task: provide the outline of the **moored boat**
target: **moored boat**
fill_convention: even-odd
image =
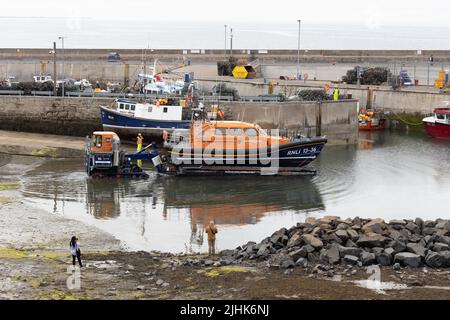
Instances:
[[[311,138],[303,137],[289,138],[276,135],[270,135],[258,125],[239,121],[195,121],[189,131],[175,131],[170,134],[165,133],[165,147],[170,151],[170,168],[178,174],[195,174],[199,173],[226,174],[240,174],[245,173],[258,174],[304,173],[309,171],[303,168],[318,157],[327,141],[326,137],[317,137]]]
[[[433,115],[429,117],[424,118],[422,121],[426,131],[428,135],[434,138],[443,139],[450,139],[450,107],[445,107],[443,108],[437,108],[433,110]]]
[[[189,129],[192,115],[189,108],[184,108],[182,103],[175,104],[173,99],[159,99],[152,103],[140,103],[125,99],[117,99],[115,102],[115,108],[100,105],[102,126],[105,131],[113,131],[122,137],[127,139],[135,137],[138,133],[142,133],[144,136],[154,138],[161,137],[163,130],[170,131],[177,129]]]
[[[361,111],[358,117],[358,129],[362,131],[369,131],[384,130],[385,128],[385,124],[386,120],[381,116],[375,113],[374,111],[368,110],[367,111],[363,110],[364,111]]]

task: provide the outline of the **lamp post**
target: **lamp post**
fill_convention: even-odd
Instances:
[[[226,57],[227,43],[227,26],[225,23],[224,27],[225,31],[224,38],[225,47],[224,45],[224,55],[226,61]]]
[[[233,30],[231,27],[230,32],[230,57],[232,57],[233,43]]]
[[[64,94],[65,94],[64,90],[65,82],[64,80],[65,76],[65,60],[64,43],[64,36],[59,36],[58,39],[60,39],[62,43],[62,72],[61,72],[63,80],[62,85],[62,96],[64,99]],[[56,82],[56,79],[55,80]]]
[[[300,38],[301,24],[301,20],[297,20],[298,24],[298,46],[297,63],[297,80],[300,80]]]
[[[57,72],[56,55],[56,42],[53,42],[53,50],[49,51],[49,54],[53,54],[53,74],[54,80],[53,93],[56,98],[57,95],[57,90],[56,86],[57,82]]]

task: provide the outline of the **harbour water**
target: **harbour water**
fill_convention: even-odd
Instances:
[[[215,220],[219,228],[217,244],[218,249],[233,248],[248,241],[259,241],[279,228],[292,226],[309,216],[336,215],[343,217],[379,217],[388,219],[420,217],[424,219],[450,218],[450,212],[447,203],[450,192],[450,142],[432,140],[420,134],[409,134],[387,131],[376,133],[362,133],[358,146],[336,147],[327,147],[314,165],[318,170],[318,175],[311,177],[160,177],[153,172],[148,180],[93,180],[86,177],[82,160],[48,160],[21,177],[21,191],[26,202],[37,208],[44,209],[54,214],[86,222],[110,233],[122,241],[127,248],[134,250],[157,250],[169,252],[195,252],[208,250],[204,226],[211,220]]]

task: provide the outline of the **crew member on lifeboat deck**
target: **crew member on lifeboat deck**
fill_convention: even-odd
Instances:
[[[143,138],[142,134],[140,133],[138,133],[137,138],[137,150],[138,152],[142,150]],[[142,167],[142,160],[138,160],[137,163],[138,166],[141,167]]]

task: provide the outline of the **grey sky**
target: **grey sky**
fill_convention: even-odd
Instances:
[[[17,0],[15,1],[3,1],[0,16],[57,17],[119,18],[128,19],[150,19],[170,21],[184,20],[207,21],[216,21],[220,23],[239,21],[258,21],[280,23],[291,23],[300,18],[308,23],[351,24],[366,25],[375,28],[386,25],[425,26],[446,26],[450,9],[450,1],[446,0],[423,1],[411,0],[379,0],[375,1],[353,0],[334,1],[330,0],[311,1],[291,0],[224,0],[220,1],[214,0],[131,0],[127,1],[119,0],[86,0],[66,1],[44,0]]]

